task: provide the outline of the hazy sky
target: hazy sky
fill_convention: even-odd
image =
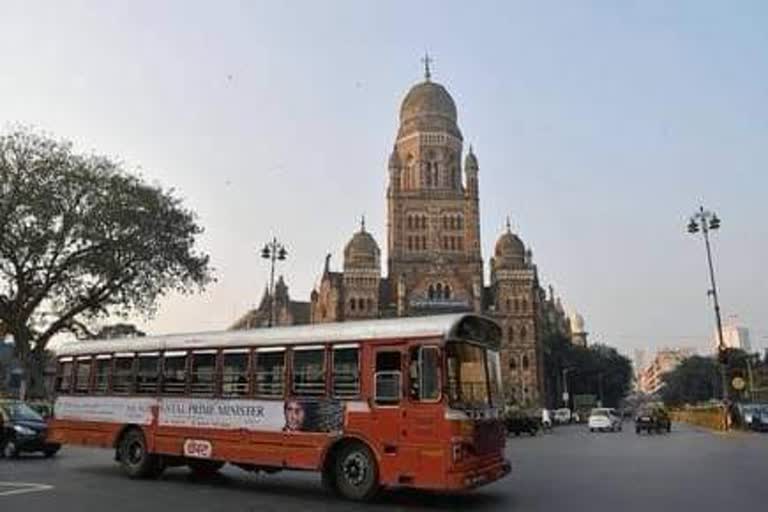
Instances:
[[[0,128],[21,122],[74,141],[81,148],[117,157],[150,180],[175,189],[207,229],[200,245],[211,254],[219,281],[203,295],[165,298],[155,319],[144,325],[152,333],[225,328],[261,298],[269,270],[257,251],[274,233],[287,245],[291,256],[278,270],[286,276],[293,299],[306,300],[321,271],[325,252],[333,253],[332,266],[341,267],[341,251],[365,212],[369,229],[384,249],[386,164],[396,133],[400,100],[422,76],[420,58],[426,49],[434,56],[433,79],[445,85],[458,103],[460,127],[479,157],[483,254],[486,262],[508,214],[524,241],[531,246],[544,284],[552,283],[568,307],[584,314],[592,338],[624,349],[673,345],[705,345],[713,330],[703,243],[685,232],[687,217],[701,202],[718,212],[724,224],[713,241],[723,310],[752,329],[753,344],[768,345],[768,205],[768,2],[644,1],[606,2],[376,2],[372,1],[178,2],[11,2],[0,0]]]

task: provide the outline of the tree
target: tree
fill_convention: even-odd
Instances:
[[[99,329],[93,337],[93,339],[107,339],[122,338],[145,337],[146,333],[138,329],[134,324],[126,323],[118,323],[114,324],[105,325]]]
[[[660,391],[662,399],[666,404],[676,406],[688,403],[704,402],[721,396],[722,387],[719,366],[717,361],[712,357],[692,356],[685,359],[672,371],[663,375],[662,378],[664,385]]]
[[[186,293],[202,290],[212,279],[208,256],[195,249],[196,239],[202,232],[193,212],[184,207],[173,191],[146,184],[138,177],[127,173],[119,163],[106,157],[76,153],[70,144],[24,129],[0,136],[0,319],[14,339],[16,355],[24,366],[30,394],[41,394],[45,348],[52,337],[66,331],[81,335],[87,332],[89,323],[112,314],[127,315],[131,313],[153,314],[158,297],[171,291]]]
[[[571,395],[582,394],[592,394],[600,398],[605,406],[617,406],[629,390],[632,376],[631,361],[617,352],[615,348],[606,345],[596,344],[586,347],[573,345],[568,338],[556,334],[546,339],[544,344],[545,376],[549,393],[548,402],[551,406],[560,402],[560,392],[563,388],[562,379],[563,370],[568,369],[568,387]]]

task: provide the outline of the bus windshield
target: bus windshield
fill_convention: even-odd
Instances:
[[[449,399],[451,406],[459,408],[484,408],[492,405],[501,406],[501,382],[499,358],[498,352],[468,342],[453,342],[447,344],[446,350],[447,356],[447,386]]]

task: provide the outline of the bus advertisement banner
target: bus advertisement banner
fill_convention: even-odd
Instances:
[[[161,427],[181,427],[238,430],[321,432],[338,432],[342,430],[344,421],[345,403],[339,400],[320,398],[316,399],[262,400],[200,398],[87,397],[65,396],[57,399],[54,410],[56,419],[111,423],[131,423],[145,425],[152,423],[152,409],[156,406],[158,413],[157,424]]]

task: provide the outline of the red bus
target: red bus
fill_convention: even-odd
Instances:
[[[504,457],[505,433],[499,418],[502,402],[499,351],[501,330],[490,318],[469,314],[256,329],[252,330],[69,343],[58,349],[57,395],[50,435],[53,442],[115,448],[115,458],[131,478],[157,477],[167,467],[186,465],[196,474],[213,474],[227,462],[248,471],[274,472],[282,469],[319,471],[325,486],[350,499],[366,500],[382,488],[404,487],[450,491],[467,490],[497,480],[510,472],[510,464]]]

